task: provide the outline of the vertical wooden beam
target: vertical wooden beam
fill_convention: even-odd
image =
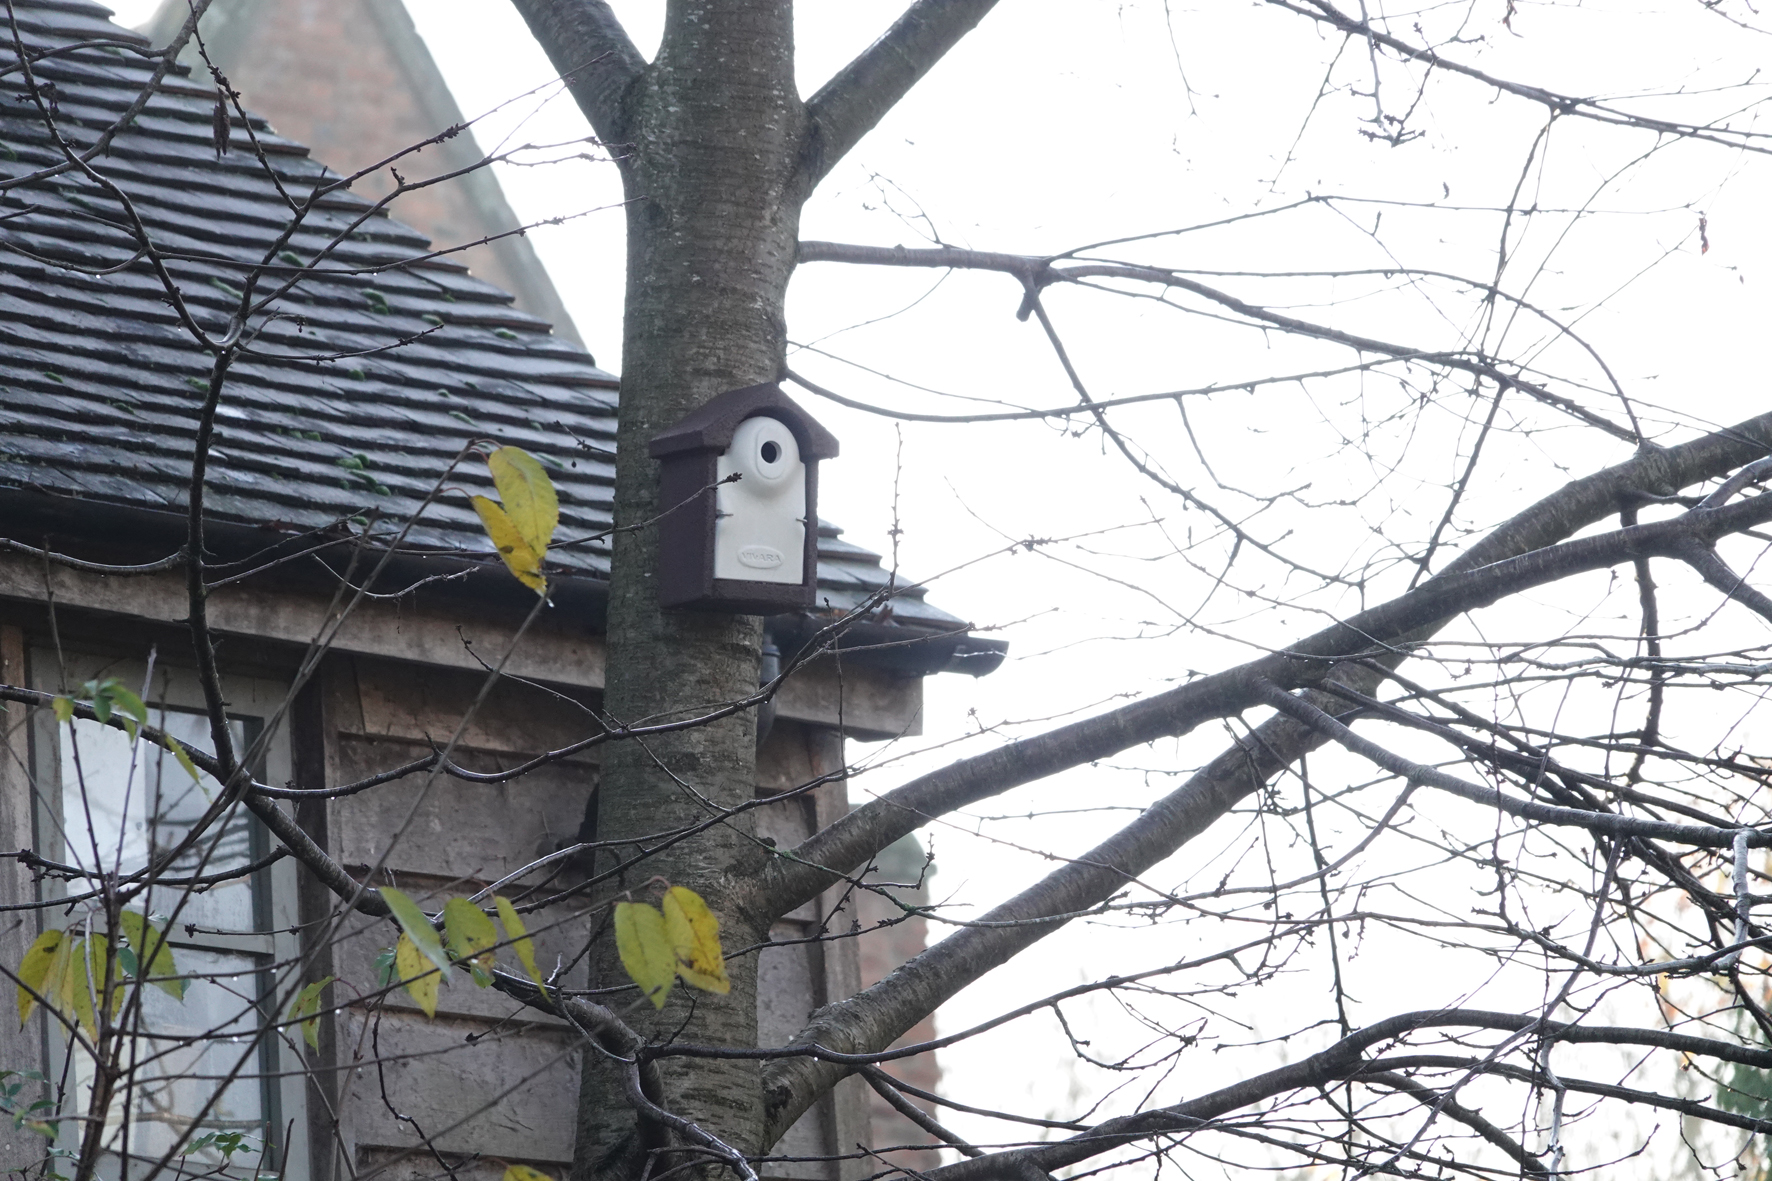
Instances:
[[[11,852],[34,847],[34,814],[27,707],[20,703],[6,703],[0,715],[0,852]],[[43,1068],[43,1017],[39,1011],[22,1030],[14,1023],[13,981],[0,977],[0,1069],[18,1071]],[[39,930],[40,920],[36,910],[0,910],[0,964],[15,972]],[[0,1117],[0,1173],[38,1163],[48,1145],[42,1136],[14,1126],[12,1119]],[[25,638],[20,627],[0,623],[0,683],[18,686],[27,685]],[[26,868],[15,858],[0,859],[0,906],[12,907],[36,901],[36,888]],[[41,1094],[41,1086],[27,1083],[13,1100],[29,1103]],[[21,1080],[9,1077],[0,1086],[8,1086]]]
[[[338,1174],[339,1130],[336,1022],[329,1011],[334,1001],[334,988],[323,991],[317,1050],[303,1047],[308,1070],[306,1092],[309,1181],[332,1181]],[[327,704],[337,661],[329,657],[293,700],[289,716],[292,764],[297,787],[320,788],[331,782],[336,735]],[[331,940],[335,900],[328,888],[303,866],[297,870],[299,919],[305,979],[318,980],[334,974]],[[323,848],[328,846],[329,801],[301,799],[294,806],[295,822]]]
[[[856,1153],[859,1146],[872,1147],[869,1091],[861,1078],[852,1075],[837,1083],[828,1099],[833,1152],[840,1156]],[[839,938],[822,944],[825,1004],[850,997],[861,988],[858,944],[855,938]],[[808,726],[804,730],[813,776],[840,775],[847,769],[844,734],[835,728]],[[850,811],[846,781],[839,777],[814,789],[815,829],[822,830]],[[848,933],[855,917],[854,902],[834,912],[847,887],[833,887],[820,900],[820,913],[830,934]],[[857,1181],[878,1171],[878,1162],[870,1158],[839,1160],[835,1175],[839,1181]]]

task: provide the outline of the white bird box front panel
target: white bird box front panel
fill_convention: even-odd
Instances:
[[[795,436],[783,421],[766,415],[745,419],[738,427],[726,452],[718,458],[713,578],[799,585],[805,580],[806,511],[806,471]],[[724,482],[735,473],[740,479]]]

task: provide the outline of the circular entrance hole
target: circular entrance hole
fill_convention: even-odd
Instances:
[[[767,441],[762,444],[760,451],[763,462],[767,464],[774,464],[781,457],[781,448],[775,441]]]

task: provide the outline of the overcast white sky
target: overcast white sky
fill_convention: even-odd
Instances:
[[[1283,208],[1314,194],[1346,199],[1113,252],[1119,256],[1233,273],[1417,266],[1491,279],[1507,201],[1549,210],[1526,227],[1505,285],[1576,328],[1599,351],[1655,430],[1670,436],[1765,409],[1768,295],[1767,168],[1757,160],[1566,120],[1534,149],[1545,111],[1475,83],[1435,74],[1408,124],[1421,138],[1394,148],[1361,135],[1373,102],[1365,45],[1348,46],[1269,4],[1148,0],[1006,0],[832,175],[805,211],[804,237],[1039,253]],[[1220,636],[1179,626],[1211,591],[1211,572],[1188,568],[1165,541],[1204,523],[1089,434],[1046,425],[903,427],[806,397],[845,449],[821,474],[822,511],[859,543],[885,551],[896,511],[903,567],[917,577],[962,566],[1010,540],[1121,528],[1094,541],[972,565],[933,584],[933,600],[1010,640],[1014,657],[992,678],[931,681],[926,742],[1011,720],[1040,719],[1153,690],[1317,626],[1314,612],[1350,605],[1324,597],[1253,624],[1259,601],[1226,591],[1205,612]],[[1253,504],[1212,484],[1276,493],[1308,485],[1311,507],[1284,504],[1258,520],[1300,558],[1342,572],[1388,556],[1372,530],[1415,541],[1430,527],[1470,426],[1458,412],[1414,417],[1395,389],[1350,380],[1190,402],[1197,453],[1172,401],[1121,418],[1173,477],[1247,514]],[[791,365],[848,395],[895,407],[953,413],[974,405],[893,383],[1032,406],[1068,405],[1074,396],[1035,324],[1013,318],[1021,293],[1009,278],[816,266],[797,275],[790,303]],[[1720,118],[1765,94],[1754,75],[1772,41],[1730,21],[1756,19],[1747,7],[1606,0],[1575,6],[1521,2],[1507,30],[1503,0],[1392,16],[1469,39],[1448,51],[1495,74],[1575,93],[1632,96],[1638,108],[1681,118]],[[1102,292],[1052,291],[1048,305],[1097,397],[1231,384],[1353,359]],[[1475,306],[1449,283],[1410,287],[1384,277],[1315,281],[1208,280],[1365,334],[1437,349],[1473,329]],[[552,72],[513,11],[499,0],[407,0],[466,113],[488,110]],[[1181,956],[1192,936],[1164,927],[1056,938],[955,1000],[941,1015],[948,1030],[1106,969],[1138,969]],[[622,222],[612,208],[533,235],[591,351],[619,370]],[[1115,817],[1066,815],[1017,825],[998,834],[1035,852],[937,827],[938,889],[981,907],[1042,871],[1041,849],[1079,854]],[[1102,1085],[1055,1066],[1067,1051],[1043,1018],[1015,1034],[943,1054],[950,1087],[1049,1114]],[[1219,731],[1067,775],[974,811],[987,814],[1135,805],[1168,788],[1224,740]],[[1499,441],[1459,521],[1491,522],[1625,450],[1560,432]],[[891,21],[899,0],[806,0],[798,27],[803,92],[811,91]],[[609,166],[574,162],[499,172],[518,215],[534,221],[614,205],[620,190]],[[506,111],[479,129],[480,142],[573,140],[587,131],[568,99]],[[1508,329],[1504,346],[1568,378],[1602,383],[1599,367],[1527,315]],[[663,3],[616,0],[642,50],[655,46]],[[1423,72],[1387,65],[1380,77],[1387,111],[1408,110]],[[1195,852],[1152,876],[1164,885],[1222,874]],[[1375,965],[1369,1012],[1386,1011],[1400,982],[1394,966]],[[891,787],[907,770],[888,767],[855,788]],[[140,20],[153,4],[130,0],[121,16]],[[987,1139],[999,1134],[958,1116],[955,1125]],[[1195,1093],[1207,1076],[1194,1073],[1171,1087]],[[1700,254],[1700,213],[1712,248]]]

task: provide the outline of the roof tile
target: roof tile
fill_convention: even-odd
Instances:
[[[447,255],[427,259],[428,240],[344,189],[326,195],[291,234],[289,203],[339,178],[255,116],[249,121],[263,158],[235,121],[232,152],[217,159],[212,142],[212,93],[179,70],[95,165],[129,201],[77,171],[27,180],[63,160],[16,68],[0,81],[0,485],[139,508],[166,509],[184,505],[197,412],[207,387],[208,355],[182,326],[150,264],[137,259],[133,216],[147,227],[192,316],[209,333],[224,334],[249,281],[261,299],[316,257],[314,272],[272,302],[258,337],[230,372],[212,459],[208,504],[220,519],[305,531],[371,512],[398,519],[416,508],[466,442],[486,435],[524,447],[547,462],[561,497],[561,539],[592,537],[610,528],[617,379]],[[34,74],[55,86],[57,128],[76,149],[89,144],[131,103],[151,74],[151,60],[102,44],[35,61]],[[85,0],[14,0],[22,41],[33,52],[100,38],[142,42]],[[877,555],[838,539],[838,530],[820,521],[820,596],[842,609],[888,581]],[[475,513],[456,495],[428,509],[409,541],[493,561]],[[607,580],[609,547],[595,541],[552,550],[550,559],[566,577]],[[899,622],[947,628],[958,622],[913,594],[894,606]],[[478,471],[461,474],[464,486],[487,483]],[[10,44],[0,48],[0,70],[14,61]]]

